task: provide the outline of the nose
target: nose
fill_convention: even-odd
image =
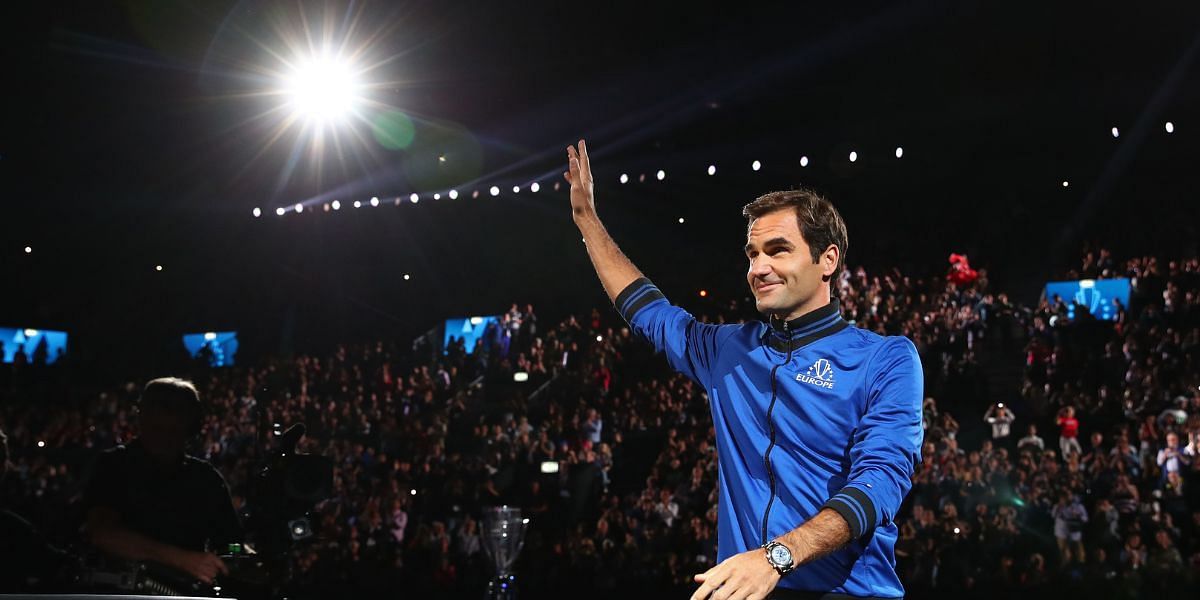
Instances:
[[[749,270],[749,276],[753,279],[760,279],[768,276],[771,272],[769,262],[760,258],[762,257],[757,257],[751,260]]]

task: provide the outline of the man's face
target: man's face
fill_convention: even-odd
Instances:
[[[837,263],[837,249],[826,252],[817,263],[813,263],[809,246],[802,236],[794,210],[787,208],[768,213],[754,220],[750,225],[745,249],[749,264],[747,280],[756,301],[756,307],[763,314],[776,315],[788,319],[799,316],[814,299],[822,283],[822,277],[832,275]]]
[[[182,458],[191,433],[188,420],[185,416],[177,415],[156,407],[147,407],[140,412],[139,436],[145,449],[157,463],[166,466],[178,461]]]

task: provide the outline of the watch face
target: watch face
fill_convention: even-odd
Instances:
[[[780,565],[789,565],[792,561],[792,557],[790,551],[785,547],[781,545],[777,545],[772,548],[771,553],[771,557],[773,562]]]

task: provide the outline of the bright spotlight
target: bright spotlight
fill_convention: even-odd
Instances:
[[[373,197],[370,199],[370,203],[372,207],[378,207],[379,205],[379,201],[378,197]]]
[[[362,205],[361,201],[355,200],[353,204],[353,207],[356,208],[356,209],[361,207]]]
[[[255,207],[252,211],[252,215],[256,218],[257,218],[261,217],[262,213],[261,209],[259,207]]]
[[[761,169],[762,165],[760,161],[759,160],[755,160],[752,164],[752,170],[757,171]]]
[[[419,194],[413,192],[410,196],[410,201],[415,204],[419,201]]]
[[[155,272],[160,272],[163,270],[163,266],[161,265],[156,265],[155,270],[157,271]]]
[[[1111,130],[1111,134],[1113,138],[1118,138],[1119,136],[1119,131],[1118,127],[1113,126]]]
[[[895,155],[897,159],[902,158],[903,154],[903,148],[901,147],[897,147],[895,151]]]
[[[24,249],[24,251],[26,254],[30,254],[32,252],[32,248],[30,246],[26,246]]]
[[[537,182],[533,182],[530,186],[530,191],[534,193],[537,193],[540,189],[540,184]]]
[[[620,183],[624,184],[628,182],[629,178],[627,174],[622,174],[619,179]]]
[[[341,206],[341,204],[339,200],[334,200],[331,204],[333,210],[340,210]]]
[[[513,193],[519,193],[520,191],[520,187],[516,185],[514,185],[512,189]]]
[[[459,194],[456,190],[450,190],[448,193],[448,197],[451,199],[457,199]]]
[[[41,440],[40,439],[37,443],[37,445],[40,449],[41,448],[45,447],[45,442]]]
[[[41,333],[36,329],[28,328],[23,332],[26,338],[32,338],[36,337]]]
[[[707,174],[711,176],[715,175],[716,171],[716,169],[715,165],[710,165],[707,170]]]
[[[1062,182],[1062,187],[1066,188],[1069,187],[1069,181],[1065,180],[1063,181]]]
[[[299,213],[303,213],[304,208],[303,204],[299,203],[297,203],[294,208],[295,212]]]
[[[492,186],[489,190],[490,195],[494,197],[499,195],[500,193],[500,188],[497,186]]]
[[[275,212],[276,212],[277,216],[283,216],[286,212],[286,210],[282,207],[278,207]]]
[[[215,340],[217,336],[215,332],[206,332],[204,335],[204,339],[207,341],[211,341]]]
[[[682,224],[685,223],[685,218],[681,217],[678,219],[678,223]]]
[[[1174,129],[1174,126],[1172,122],[1169,121],[1165,123],[1165,129],[1166,133],[1173,133]]]
[[[440,200],[441,196],[441,194],[440,193],[436,193],[433,195],[433,199],[436,200]]]
[[[799,163],[801,167],[807,167],[809,163],[809,160],[807,156],[802,156],[800,159],[800,163]]]
[[[409,274],[405,274],[403,277],[403,279],[407,281],[411,279],[410,275]]]
[[[660,181],[664,180],[666,175],[664,170],[658,170],[656,174],[656,178]]]
[[[849,161],[852,162],[856,162],[858,156],[856,151],[851,151],[849,154]]]
[[[349,63],[334,57],[323,56],[309,59],[298,64],[284,83],[284,91],[289,98],[290,104],[296,114],[320,121],[342,118],[352,111],[359,100],[357,93],[361,86],[356,80],[353,69]]]

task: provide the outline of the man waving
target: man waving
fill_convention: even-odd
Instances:
[[[709,397],[719,459],[718,565],[694,578],[700,584],[692,599],[835,598],[897,598],[905,593],[895,571],[896,514],[910,487],[914,464],[920,460],[923,377],[917,350],[906,337],[878,335],[852,326],[842,318],[830,285],[843,267],[847,243],[846,225],[831,203],[808,189],[768,193],[745,206],[747,281],[765,320],[732,325],[705,325],[671,302],[622,254],[596,214],[590,163],[585,142],[567,148],[572,214],[603,287],[631,329],[665,355],[671,366],[704,386]]]

